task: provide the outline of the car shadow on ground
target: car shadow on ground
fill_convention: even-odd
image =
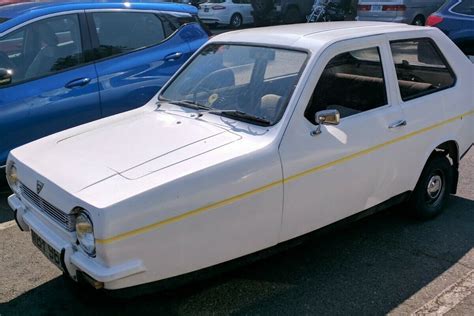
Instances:
[[[114,299],[86,301],[75,297],[74,291],[64,289],[64,279],[56,278],[0,306],[0,315],[33,313],[50,314],[69,312],[80,314],[128,314],[144,312],[175,314],[310,314],[384,314],[392,310],[443,273],[474,247],[474,201],[458,197],[452,197],[445,212],[434,220],[421,222],[409,218],[398,207],[372,216],[341,229],[309,239],[301,245],[211,279],[185,286],[173,291],[157,293],[127,301]]]
[[[5,181],[0,180],[0,224],[14,219],[13,214],[13,213],[8,205],[7,201],[7,197],[12,193],[6,183],[2,183]]]

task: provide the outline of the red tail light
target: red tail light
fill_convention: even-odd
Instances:
[[[443,17],[439,16],[433,14],[428,17],[426,22],[426,26],[434,26],[442,22],[444,19]]]
[[[357,8],[358,11],[370,11],[371,9],[371,5],[358,5]]]
[[[226,9],[226,7],[221,5],[214,5],[216,6],[212,6],[211,9],[216,10],[222,10]]]
[[[382,11],[402,11],[402,12],[406,10],[406,6],[404,5],[383,5],[382,7]]]

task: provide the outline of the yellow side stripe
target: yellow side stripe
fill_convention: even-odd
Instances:
[[[97,239],[96,242],[100,244],[107,244],[127,238],[133,236],[151,231],[156,229],[162,226],[177,222],[191,216],[193,216],[210,210],[228,205],[252,195],[260,193],[278,185],[281,185],[283,181],[281,180],[271,183],[257,189],[243,193],[221,201],[187,212],[177,216],[172,217],[168,219],[145,226],[138,229],[134,230],[105,239]]]
[[[180,221],[188,217],[197,215],[207,211],[228,205],[245,198],[268,190],[274,187],[300,178],[308,175],[331,167],[351,160],[368,154],[382,148],[443,126],[470,115],[474,115],[474,110],[436,124],[405,135],[375,146],[341,158],[337,160],[312,168],[284,179],[280,181],[276,181],[256,189],[213,203],[185,213],[140,228],[105,239],[97,239],[96,242],[100,244],[108,244],[134,236],[145,233],[163,226]]]

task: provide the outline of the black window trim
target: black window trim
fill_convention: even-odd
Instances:
[[[381,49],[383,45],[379,43],[378,45],[363,48],[355,49],[350,50],[339,53],[331,57],[329,61],[326,64],[317,81],[312,93],[311,97],[303,113],[306,113],[306,110],[309,108],[313,95],[318,84],[321,79],[323,73],[330,61],[337,56],[344,53],[349,53],[353,51],[363,50],[367,49],[376,48],[378,52],[380,59],[380,65],[382,69],[382,77],[384,86],[385,100],[386,104],[364,111],[348,116],[339,118],[341,122],[342,122],[348,119],[351,119],[359,117],[365,114],[369,114],[377,111],[386,109],[392,106],[390,102],[388,90],[390,85],[387,85],[386,75],[383,63],[383,58]],[[308,122],[314,126],[319,126],[316,124],[311,121],[304,114],[304,117]]]
[[[390,51],[393,66],[394,66],[398,89],[400,98],[400,100],[404,103],[412,100],[418,98],[449,89],[455,87],[457,84],[457,77],[450,64],[445,57],[441,50],[436,43],[431,37],[418,37],[414,38],[408,38],[400,39],[389,41]],[[449,73],[453,79],[453,83],[449,86],[439,89],[418,93],[406,98],[403,98],[400,88],[398,84],[398,75],[396,72],[396,65],[394,60],[393,55],[391,44],[394,43],[406,42],[413,41],[417,41],[426,40],[432,44],[434,49],[438,54]]]
[[[141,10],[119,9],[94,9],[92,10],[86,10],[85,12],[93,49],[99,49],[100,45],[93,16],[94,13],[124,13],[122,12],[131,13],[146,13],[156,15],[163,25],[162,17],[159,15],[165,14],[169,14],[178,13],[182,15],[187,14],[192,18],[192,14],[184,12],[165,11],[151,10]],[[100,62],[115,58],[147,49],[155,47],[162,44],[166,42],[172,38],[183,28],[188,25],[192,24],[196,24],[201,25],[196,21],[191,22],[183,24],[167,37],[161,41],[152,45],[142,47],[134,49],[133,50],[105,57],[94,57],[93,60],[95,62]]]
[[[84,58],[84,62],[77,65],[40,76],[6,85],[0,87],[0,89],[5,89],[33,81],[38,80],[68,71],[73,70],[92,64],[94,62],[86,60],[86,51],[83,47],[90,47],[90,37],[87,26],[85,20],[84,10],[77,10],[73,11],[66,11],[59,14],[54,14],[43,16],[40,18],[28,21],[27,23],[23,23],[15,27],[4,33],[1,37],[6,36],[27,26],[33,23],[49,19],[63,16],[74,15],[78,16],[79,26],[79,30],[81,34],[82,48],[82,53]]]

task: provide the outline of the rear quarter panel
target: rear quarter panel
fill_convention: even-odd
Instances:
[[[474,107],[472,86],[473,74],[473,66],[466,57],[449,38],[436,28],[387,35],[389,40],[396,40],[427,37],[432,39],[440,49],[456,76],[456,81],[453,87],[404,102],[401,98],[396,83],[394,88],[407,121],[406,131],[407,139],[403,141],[403,149],[400,153],[400,158],[403,162],[403,168],[399,171],[402,175],[404,185],[408,183],[408,190],[414,189],[423,168],[434,149],[441,144],[447,141],[455,141],[461,154],[467,150],[474,140]]]

